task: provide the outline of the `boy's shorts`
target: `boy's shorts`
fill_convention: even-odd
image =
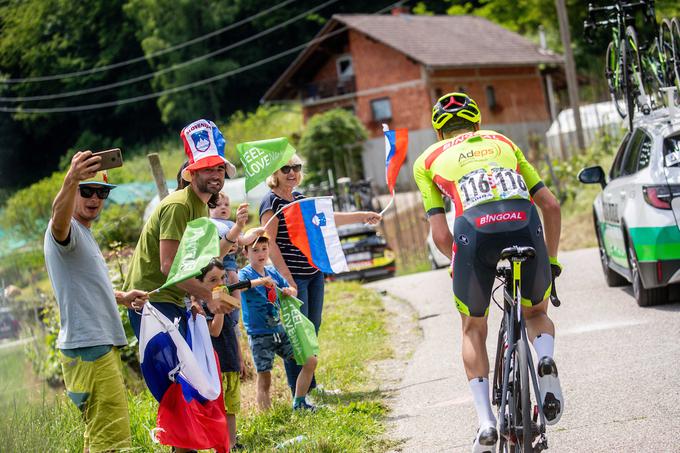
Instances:
[[[226,414],[233,415],[239,413],[240,409],[240,372],[223,372],[223,394],[225,405]]]
[[[110,351],[92,361],[87,360],[82,357],[69,357],[60,351],[59,355],[68,396],[81,411],[85,424],[84,443],[90,452],[113,451],[131,448],[131,436],[127,397],[122,371],[122,367],[119,350],[113,347]]]
[[[294,354],[292,346],[286,334],[283,332],[272,334],[250,335],[248,338],[257,372],[266,372],[272,370],[275,355],[278,355],[285,360],[294,360]]]

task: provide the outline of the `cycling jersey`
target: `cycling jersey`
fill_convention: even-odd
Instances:
[[[452,200],[456,216],[452,252],[452,277],[455,303],[459,311],[467,316],[478,317],[487,316],[496,266],[503,248],[515,245],[534,247],[536,257],[524,263],[522,281],[522,303],[527,306],[539,304],[547,297],[551,288],[550,267],[541,222],[536,209],[530,201],[532,196],[544,186],[537,172],[514,143],[501,134],[491,131],[479,130],[438,142],[428,148],[414,163],[414,176],[421,193],[428,216],[444,212],[443,194]]]
[[[483,203],[512,199],[528,199],[544,185],[535,169],[526,159],[519,148],[508,138],[494,131],[482,130],[463,134],[432,144],[414,163],[414,178],[421,192],[427,216],[444,212],[443,194],[450,198],[454,205],[456,216],[460,216],[465,210]]]

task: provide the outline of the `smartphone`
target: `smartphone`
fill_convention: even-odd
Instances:
[[[94,156],[101,156],[101,158],[99,170],[103,170],[120,167],[123,165],[122,154],[120,148],[116,148],[93,153]]]

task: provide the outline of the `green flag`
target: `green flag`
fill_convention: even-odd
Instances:
[[[286,164],[292,157],[296,151],[288,142],[284,136],[279,138],[250,142],[239,143],[236,147],[239,157],[244,167],[245,173],[246,193],[262,182],[269,176]]]
[[[319,352],[319,346],[314,324],[300,312],[299,307],[303,304],[300,300],[291,296],[284,296],[282,292],[277,287],[277,292],[282,324],[293,349],[295,362],[299,365],[304,365],[311,356],[318,356]]]
[[[207,218],[199,218],[188,223],[180,242],[178,250],[171,267],[165,284],[160,289],[168,287],[197,276],[213,257],[217,257],[220,253],[219,240],[217,228],[213,222]]]

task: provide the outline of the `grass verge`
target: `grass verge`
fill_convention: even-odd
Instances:
[[[386,314],[379,296],[356,283],[336,282],[327,285],[323,324],[320,337],[321,349],[317,380],[325,391],[313,391],[312,398],[322,409],[313,414],[292,413],[291,400],[281,362],[277,359],[272,382],[273,409],[263,413],[257,411],[255,403],[255,379],[251,368],[248,378],[242,383],[242,410],[237,419],[240,442],[251,452],[284,451],[309,452],[374,452],[385,451],[394,444],[384,436],[385,429],[384,420],[387,410],[372,363],[389,358],[393,354],[386,325]],[[63,392],[39,392],[24,383],[31,381],[24,374],[30,372],[21,347],[0,351],[0,377],[4,389],[12,391],[0,393],[0,436],[3,440],[2,451],[48,451],[82,451],[83,426],[78,410],[63,397]],[[157,404],[147,390],[138,394],[128,393],[134,452],[168,452],[169,448],[152,443],[149,432],[155,425]],[[301,441],[277,451],[276,446],[297,436],[303,436]],[[37,397],[27,398],[30,391]]]

